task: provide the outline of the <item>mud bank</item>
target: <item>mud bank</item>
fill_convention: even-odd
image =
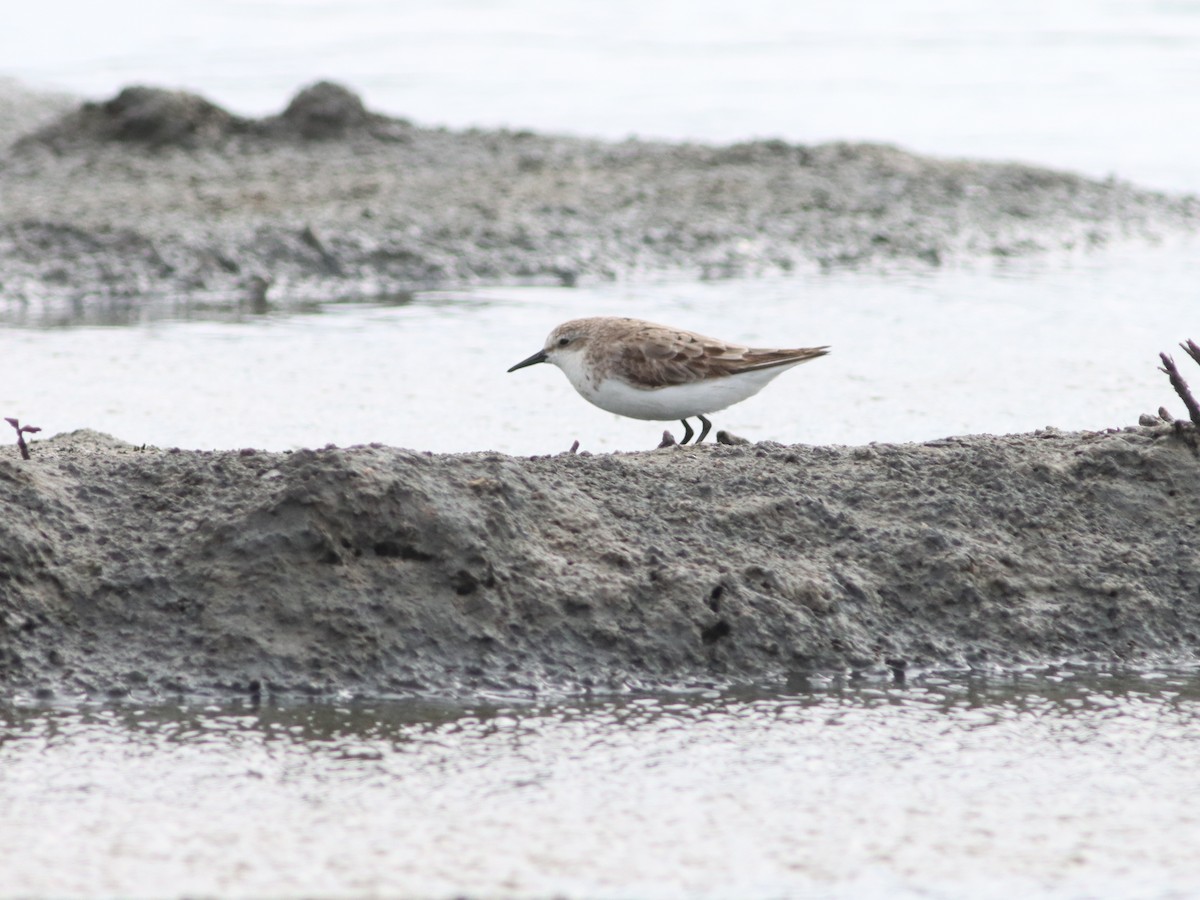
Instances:
[[[139,449],[87,431],[37,443],[32,461],[0,460],[0,676],[8,693],[45,695],[202,692],[459,694],[467,691],[672,685],[787,677],[812,672],[925,667],[997,667],[1052,662],[1192,664],[1200,648],[1200,466],[1195,451],[1164,425],[1106,433],[1039,433],[850,448],[776,445],[676,447],[638,454],[517,458],[491,453],[443,456],[378,446],[276,454]]]
[[[367,296],[486,282],[540,281],[564,284],[665,271],[713,278],[833,266],[922,264],[1094,247],[1125,239],[1155,239],[1200,223],[1200,202],[1035,167],[925,158],[889,146],[841,143],[808,146],[766,140],[721,147],[630,140],[616,143],[515,131],[449,131],[373,114],[352,92],[322,83],[300,92],[282,114],[259,120],[243,119],[194,95],[134,87],[105,102],[86,103],[61,114],[62,98],[45,98],[46,117],[37,115],[36,96],[13,99],[14,85],[4,84],[9,113],[0,129],[0,303],[10,311],[143,303],[157,297],[177,302],[256,303]]]

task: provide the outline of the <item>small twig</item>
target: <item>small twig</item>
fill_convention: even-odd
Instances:
[[[672,433],[668,430],[664,430],[661,442],[656,449],[661,449],[676,445],[676,441]]]
[[[1194,361],[1200,364],[1200,347],[1193,341],[1189,339],[1187,342],[1181,342],[1180,346],[1183,348]]]
[[[28,460],[31,458],[29,450],[24,438],[25,433],[33,434],[41,431],[40,427],[25,425],[27,426],[21,426],[18,419],[6,417],[5,420],[16,430],[18,447],[24,460]]]
[[[1173,387],[1184,403],[1192,422],[1200,428],[1200,406],[1192,395],[1186,382],[1179,373],[1173,359],[1165,353],[1159,353],[1163,364],[1160,370],[1167,374]]]
[[[568,452],[573,455],[577,454],[580,444],[579,440],[574,440],[574,441]]]

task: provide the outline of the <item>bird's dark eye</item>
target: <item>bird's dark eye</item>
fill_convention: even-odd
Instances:
[[[561,337],[558,341],[558,346],[563,347],[567,346],[570,342],[570,337]]]

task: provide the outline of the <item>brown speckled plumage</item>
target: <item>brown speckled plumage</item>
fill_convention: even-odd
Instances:
[[[585,356],[598,381],[608,377],[618,377],[637,387],[652,388],[684,384],[814,359],[828,353],[828,347],[781,349],[750,348],[684,330],[632,318],[595,317],[570,321],[559,326],[548,341],[548,347],[565,336],[572,341],[585,341]]]

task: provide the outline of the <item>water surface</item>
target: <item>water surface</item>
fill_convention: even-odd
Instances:
[[[305,315],[217,315],[181,307],[116,313],[129,326],[60,326],[12,312],[10,320],[30,327],[0,328],[0,411],[53,434],[88,426],[134,443],[200,449],[252,447],[275,450],[375,442],[443,452],[486,450],[533,454],[565,451],[576,439],[590,451],[651,449],[671,424],[624,420],[586,404],[552,366],[504,372],[537,349],[553,326],[572,317],[609,314],[646,318],[741,342],[770,346],[832,345],[832,355],[785,373],[754,398],[712,417],[716,427],[755,440],[818,444],[929,440],[956,434],[1025,432],[1050,425],[1069,430],[1131,425],[1164,403],[1180,416],[1185,412],[1158,367],[1158,351],[1177,351],[1178,340],[1199,337],[1195,285],[1200,282],[1200,255],[1194,246],[1130,247],[1079,257],[1060,256],[977,267],[799,274],[790,277],[693,282],[665,280],[566,288],[512,287],[417,295],[406,303],[325,306]]]
[[[0,893],[68,896],[315,895],[678,897],[1187,897],[1200,890],[1200,771],[1194,763],[1200,734],[1200,679],[1189,673],[1043,674],[991,679],[922,677],[904,685],[823,683],[793,690],[614,697],[547,704],[496,702],[465,706],[371,702],[293,706],[7,706],[0,712]]]

